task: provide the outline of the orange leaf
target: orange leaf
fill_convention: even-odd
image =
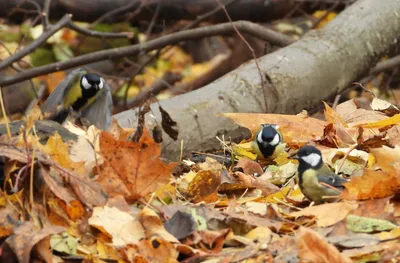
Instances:
[[[320,205],[308,207],[300,211],[297,211],[290,214],[291,216],[298,217],[303,216],[312,215],[317,217],[317,223],[318,227],[325,227],[333,225],[342,220],[347,216],[349,212],[358,207],[357,203],[345,202],[339,202],[337,203],[331,203]]]
[[[69,218],[73,221],[74,221],[83,217],[85,213],[85,211],[81,203],[77,200],[72,200],[66,207],[66,211],[68,215]]]
[[[335,111],[325,102],[323,101],[325,108],[324,114],[327,121],[327,122],[332,123],[335,125],[339,125],[339,127],[341,126],[345,127],[349,126],[347,124],[341,116]]]
[[[388,173],[381,171],[367,170],[367,168],[362,176],[353,177],[349,183],[344,184],[346,188],[343,192],[340,197],[344,199],[352,200],[356,199],[359,200],[363,200],[373,198],[381,198],[393,195],[400,190],[400,173],[398,176],[394,173]]]
[[[301,227],[298,233],[297,237],[297,241],[298,257],[301,259],[300,262],[316,262],[325,263],[352,263],[351,259],[343,255],[338,251],[336,247],[330,244],[321,236],[317,233],[305,227]]]
[[[136,200],[150,193],[162,185],[167,184],[170,178],[171,171],[175,165],[175,163],[166,164],[161,161],[159,157],[161,152],[159,145],[155,142],[146,129],[145,129],[142,136],[138,142],[132,142],[117,140],[110,134],[103,131],[100,136],[100,145],[101,153],[104,158],[104,168],[101,172],[98,181],[109,195],[114,196],[121,194],[130,200]],[[113,186],[118,186],[118,189],[114,189]]]

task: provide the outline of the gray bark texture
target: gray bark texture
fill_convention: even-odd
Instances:
[[[198,90],[160,102],[162,106],[179,125],[179,139],[175,141],[170,140],[167,135],[163,134],[164,141],[163,155],[169,159],[176,160],[180,153],[181,140],[184,141],[184,155],[193,151],[206,151],[220,148],[218,141],[214,137],[224,135],[226,140],[229,136],[234,140],[242,139],[250,134],[246,130],[235,125],[231,120],[219,115],[220,113],[235,112],[262,112],[296,114],[302,110],[319,104],[322,100],[338,93],[345,89],[350,83],[358,79],[368,72],[382,56],[399,51],[400,27],[400,0],[394,0],[378,1],[374,0],[359,0],[345,10],[335,19],[322,29],[309,32],[300,40],[286,47],[258,59],[262,72],[270,81],[272,85],[268,85],[267,94],[267,110],[265,106],[259,71],[253,61],[248,62],[210,84]],[[137,110],[129,110],[113,116],[124,127],[135,127],[137,120]],[[152,113],[160,124],[161,119],[157,104],[151,104]],[[154,117],[147,116],[146,123],[151,129],[155,122]]]

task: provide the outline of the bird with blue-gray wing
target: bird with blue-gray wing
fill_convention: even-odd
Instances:
[[[110,127],[112,119],[112,110],[113,104],[112,99],[111,88],[100,75],[89,73],[84,69],[79,68],[72,71],[55,89],[49,96],[43,105],[42,110],[46,113],[55,113],[49,118],[62,124],[71,114],[90,124],[95,125],[98,129],[106,130]],[[57,108],[61,105],[61,109]]]
[[[298,172],[298,181],[300,189],[306,198],[312,201],[316,204],[320,204],[326,202],[332,202],[337,200],[339,198],[331,198],[339,196],[344,189],[343,183],[349,182],[347,180],[334,173],[323,161],[322,155],[320,150],[313,146],[303,146],[292,158],[299,161]]]

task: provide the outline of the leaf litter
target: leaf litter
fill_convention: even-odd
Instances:
[[[161,157],[161,147],[144,127],[138,141],[128,141],[133,129],[122,129],[115,121],[109,133],[91,127],[86,131],[67,123],[66,128],[77,135],[78,140],[66,142],[57,132],[43,143],[34,135],[21,133],[0,146],[0,155],[6,159],[5,182],[0,193],[0,235],[4,240],[0,259],[27,262],[34,260],[50,261],[90,259],[95,262],[285,262],[293,260],[300,262],[346,262],[385,259],[396,256],[400,234],[400,203],[397,197],[400,191],[400,175],[399,110],[388,102],[374,98],[370,104],[360,103],[355,99],[344,102],[334,109],[325,103],[325,121],[310,117],[304,111],[297,115],[230,113],[222,114],[250,130],[254,136],[262,123],[278,124],[288,148],[274,160],[257,160],[249,145],[250,139],[237,144],[224,142],[233,164],[220,163],[219,153],[209,155],[201,161],[184,160],[180,163],[168,162]],[[351,179],[346,185],[339,202],[316,205],[311,204],[300,191],[296,180],[297,162],[288,158],[298,149],[306,144],[313,145],[322,151],[324,161],[335,172]]]

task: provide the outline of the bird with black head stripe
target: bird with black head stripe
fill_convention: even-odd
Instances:
[[[334,201],[338,198],[326,198],[329,197],[338,196],[344,189],[343,184],[349,181],[337,175],[326,166],[323,161],[322,155],[320,150],[313,146],[304,146],[299,149],[296,155],[291,158],[299,160],[298,173],[298,180],[300,188],[305,197],[317,204]]]
[[[278,131],[279,127],[278,125],[270,124],[262,124],[260,130],[256,133],[252,142],[251,147],[256,154],[258,158],[268,159],[272,159],[276,158],[279,154],[285,150],[286,145],[283,141],[282,134]]]
[[[73,114],[77,117],[95,126],[100,129],[107,130],[111,124],[112,114],[112,108],[113,104],[112,100],[111,89],[105,81],[100,75],[89,73],[86,70],[79,68],[72,71],[55,89],[49,96],[42,107],[43,112],[57,112],[49,118],[61,123],[65,121],[69,115]],[[61,106],[61,109],[57,111],[57,106]]]

